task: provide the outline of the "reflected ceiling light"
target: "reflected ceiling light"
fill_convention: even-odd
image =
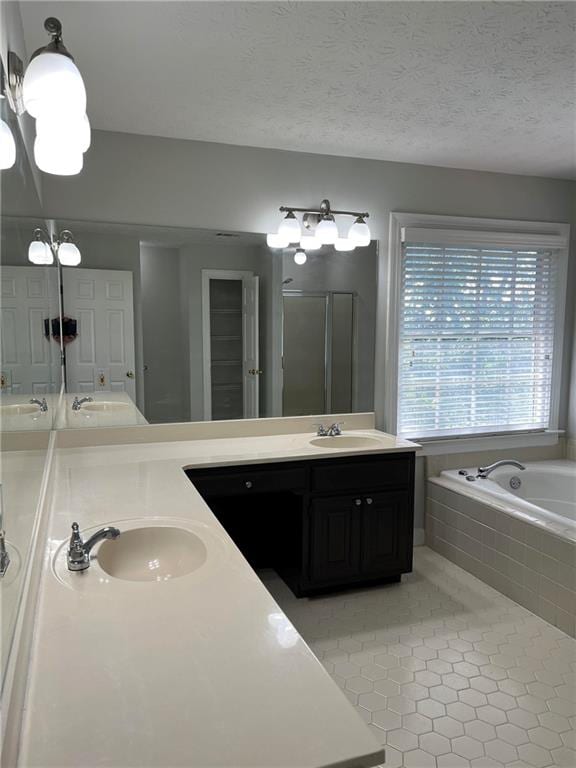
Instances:
[[[58,258],[61,265],[73,267],[81,263],[81,254],[78,248],[74,242],[72,233],[68,230],[63,230],[58,237],[59,242],[58,249]]]
[[[354,242],[358,246],[365,246],[369,245],[371,237],[370,229],[364,220],[364,216],[360,215],[352,225],[348,233],[348,238]]]
[[[48,265],[53,263],[54,259],[54,254],[57,254],[59,263],[63,266],[77,266],[81,261],[81,254],[78,248],[74,242],[72,233],[68,230],[62,230],[58,236],[50,237],[46,231],[37,227],[34,231],[34,238],[29,247],[28,252],[29,261],[37,265]]]
[[[0,119],[0,170],[5,170],[10,168],[14,165],[16,157],[16,146],[13,134],[9,126],[4,120]]]
[[[298,243],[301,236],[301,229],[299,221],[296,218],[293,211],[288,211],[287,215],[281,223],[278,229],[278,235],[288,241],[288,243]]]
[[[349,252],[354,251],[356,247],[356,243],[355,243],[348,238],[341,238],[339,237],[334,244],[335,250],[341,252]]]
[[[267,245],[271,248],[280,248],[280,249],[288,247],[289,243],[287,239],[284,238],[278,234],[274,233],[267,234],[267,239],[266,237]]]
[[[352,251],[355,247],[368,245],[370,241],[370,232],[365,220],[370,215],[366,212],[361,212],[346,210],[332,210],[328,199],[324,199],[318,208],[303,208],[292,206],[281,206],[279,210],[287,215],[280,224],[277,236],[267,235],[267,242],[270,247],[285,247],[291,243],[298,243],[301,250],[316,250],[324,245],[333,245],[336,251]],[[350,216],[355,218],[347,238],[339,237],[337,216]],[[299,221],[295,213],[302,213],[302,229]]]
[[[16,147],[15,140],[9,125],[0,116],[0,170],[5,170],[10,168],[14,165],[16,158]],[[6,85],[4,68],[0,59],[0,105],[4,103],[6,92]]]
[[[320,249],[322,246],[322,244],[318,238],[314,235],[303,235],[300,239],[299,245],[303,249],[312,251]]]
[[[303,265],[307,260],[307,255],[305,251],[301,248],[297,248],[294,255],[294,260],[297,265]]]
[[[44,23],[44,28],[52,38],[50,43],[34,52],[25,73],[22,61],[11,51],[8,55],[8,99],[17,116],[27,112],[36,119],[36,138],[34,153],[36,163],[42,171],[56,175],[74,175],[79,173],[84,165],[82,156],[89,148],[91,141],[90,123],[86,114],[86,91],[82,77],[72,57],[62,42],[62,25],[58,19],[49,16]]]
[[[28,258],[30,262],[36,265],[49,265],[53,263],[54,259],[51,248],[47,240],[48,236],[42,229],[38,228],[34,230],[34,240],[30,243],[28,251]]]

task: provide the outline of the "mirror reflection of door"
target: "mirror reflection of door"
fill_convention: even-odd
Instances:
[[[204,419],[211,420],[257,418],[259,414],[259,332],[259,278],[254,276],[252,272],[220,270],[202,270]]]
[[[63,268],[63,313],[77,321],[77,338],[65,346],[67,391],[72,393],[115,392],[125,392],[135,403],[136,399],[135,382],[134,318],[132,275],[131,271]]]
[[[354,297],[352,293],[320,292],[296,292],[285,291],[283,295],[283,416],[310,415],[328,413],[344,413],[352,410],[353,388]]]
[[[56,270],[33,266],[27,267],[3,266],[1,281],[2,308],[1,313],[1,344],[2,350],[1,373],[1,388],[5,395],[44,395],[58,391],[60,356],[59,342],[52,337],[52,319],[57,318],[58,294]],[[45,332],[45,320],[49,321],[49,336]]]

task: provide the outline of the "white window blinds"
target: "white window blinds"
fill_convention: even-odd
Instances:
[[[467,247],[453,243],[428,245],[407,240],[403,246],[399,339],[398,434],[415,438],[542,429],[549,427],[558,274],[556,252],[551,249],[487,245]]]

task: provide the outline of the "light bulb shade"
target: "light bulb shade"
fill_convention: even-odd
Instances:
[[[348,238],[341,238],[339,237],[334,244],[334,249],[339,252],[350,252],[355,250],[356,244]]]
[[[34,145],[34,156],[36,164],[40,170],[50,174],[66,176],[75,175],[81,172],[83,165],[83,154],[81,150],[74,146],[67,146],[61,143],[53,143],[45,141],[38,135]]]
[[[361,247],[369,245],[371,237],[370,230],[368,226],[360,216],[352,225],[348,233],[348,238],[357,246],[361,246]]]
[[[35,240],[30,243],[28,251],[28,258],[31,263],[38,265],[48,265],[53,263],[53,255],[49,246],[44,242],[40,240]]]
[[[74,62],[69,57],[59,53],[45,52],[34,57],[27,68],[23,82],[23,98],[25,109],[35,118],[42,114],[52,113],[74,115],[79,119],[86,111],[86,91],[82,77]]]
[[[59,261],[62,266],[77,266],[81,261],[81,253],[75,244],[71,242],[64,242],[59,245],[58,252],[58,257]]]
[[[79,117],[55,113],[43,113],[36,119],[36,130],[37,136],[43,145],[53,147],[60,147],[64,150],[73,148],[83,153],[87,151],[91,142],[91,131],[89,121],[86,114]]]
[[[0,170],[5,170],[10,168],[14,165],[16,157],[16,146],[13,134],[8,124],[4,121],[0,119]]]
[[[307,254],[301,249],[297,249],[294,256],[294,260],[297,265],[303,265],[307,260]]]
[[[286,248],[289,244],[288,240],[284,238],[278,234],[274,233],[269,233],[271,234],[267,234],[266,240],[267,244],[270,248],[279,249]]]
[[[322,244],[318,238],[314,235],[303,235],[300,239],[299,245],[300,244],[301,249],[313,251],[322,248]]]
[[[338,229],[333,217],[323,217],[316,227],[315,234],[316,238],[323,244],[334,244],[338,237]]]
[[[281,223],[278,229],[278,235],[285,239],[290,243],[298,243],[301,236],[301,230],[299,221],[295,217],[293,213],[289,212],[286,217]]]

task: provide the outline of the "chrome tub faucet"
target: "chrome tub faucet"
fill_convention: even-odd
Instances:
[[[71,407],[74,412],[80,410],[82,405],[87,402],[93,402],[93,398],[89,396],[81,398],[79,399],[76,395]]]
[[[485,467],[478,467],[478,477],[484,479],[488,478],[491,473],[496,469],[503,466],[512,466],[520,470],[524,470],[527,468],[517,460],[501,460],[495,462],[492,464]]]
[[[72,525],[72,532],[67,553],[67,561],[68,569],[72,571],[82,571],[87,569],[90,565],[90,553],[92,549],[98,542],[106,539],[111,540],[118,538],[121,533],[119,529],[111,526],[104,527],[95,533],[85,542],[83,540],[79,531],[78,523],[74,522]]]
[[[31,398],[29,401],[30,404],[34,404],[39,406],[39,410],[42,412],[47,412],[48,410],[48,405],[45,397],[41,400],[37,398]]]

